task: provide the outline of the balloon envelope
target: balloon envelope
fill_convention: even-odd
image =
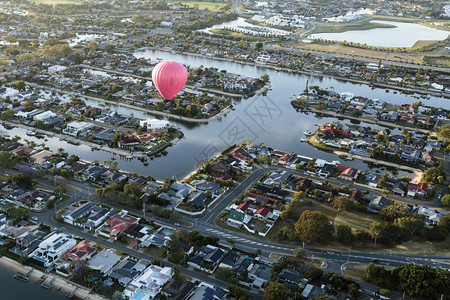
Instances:
[[[165,61],[157,64],[154,68],[152,72],[152,79],[153,83],[161,95],[165,100],[172,100],[175,95],[183,88],[187,81],[188,75],[186,68],[182,64],[172,61]]]

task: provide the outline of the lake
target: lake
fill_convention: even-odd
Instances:
[[[412,47],[417,41],[424,40],[443,40],[447,38],[450,33],[449,31],[441,30],[414,23],[410,23],[386,21],[378,21],[371,21],[371,23],[375,23],[388,24],[396,26],[395,28],[378,28],[367,30],[354,30],[336,33],[325,33],[313,34],[308,37],[311,39],[322,39],[336,41],[343,41],[364,44],[371,46],[384,47]]]

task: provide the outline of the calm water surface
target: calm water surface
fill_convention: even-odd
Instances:
[[[313,34],[309,36],[312,39],[321,39],[337,41],[344,41],[369,45],[369,46],[388,47],[412,47],[417,41],[424,40],[443,40],[447,38],[450,33],[450,31],[441,30],[413,23],[396,22],[388,21],[377,21],[370,21],[374,23],[388,24],[396,26],[395,28],[378,28],[367,30],[355,30],[337,33],[325,33]]]
[[[319,151],[308,144],[299,142],[305,130],[315,130],[314,124],[322,124],[336,119],[326,117],[318,118],[313,114],[305,114],[295,111],[290,104],[291,97],[300,93],[304,90],[307,81],[312,85],[318,85],[322,87],[333,87],[336,92],[351,91],[356,95],[380,99],[394,104],[411,103],[419,99],[411,95],[395,94],[391,91],[387,93],[385,89],[373,89],[367,85],[355,84],[330,78],[280,72],[271,69],[193,56],[154,50],[144,50],[135,52],[135,57],[142,57],[154,59],[173,60],[195,67],[202,65],[206,67],[215,67],[220,70],[225,69],[230,72],[249,76],[258,77],[265,73],[270,74],[272,90],[268,91],[267,96],[257,96],[247,99],[234,100],[236,105],[234,110],[220,120],[216,120],[205,124],[192,124],[175,121],[170,121],[179,126],[187,138],[181,140],[174,146],[167,149],[168,155],[154,158],[145,164],[136,159],[132,160],[120,157],[101,151],[91,151],[89,146],[75,146],[55,138],[50,138],[46,141],[26,136],[25,130],[15,128],[9,132],[11,136],[17,135],[35,141],[39,144],[44,143],[53,150],[62,147],[71,154],[76,154],[87,160],[95,160],[102,161],[113,157],[118,160],[120,168],[126,171],[134,172],[144,175],[151,175],[159,180],[168,177],[180,179],[194,170],[197,162],[205,159],[219,152],[226,147],[235,143],[240,143],[250,137],[255,142],[262,142],[271,147],[304,155],[330,160],[340,160],[343,164],[365,170],[368,164],[358,161],[352,161],[344,162],[336,155]],[[154,117],[144,112],[112,105],[111,110],[121,113],[143,118],[149,118]],[[431,97],[427,99],[420,99],[426,104],[450,109],[450,101],[443,98]],[[98,105],[96,101],[88,100],[87,104]]]

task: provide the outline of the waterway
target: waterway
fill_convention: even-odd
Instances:
[[[394,28],[378,28],[367,30],[354,30],[336,33],[322,33],[309,35],[309,38],[314,39],[322,39],[336,41],[343,41],[369,45],[369,46],[386,47],[412,47],[417,41],[424,40],[443,40],[447,38],[450,33],[449,31],[437,29],[414,23],[409,23],[377,20],[370,23],[377,23],[393,25],[396,27]]]
[[[144,165],[140,160],[120,157],[101,151],[92,151],[89,147],[81,145],[77,146],[69,144],[56,138],[50,138],[46,141],[25,135],[25,130],[18,128],[10,130],[10,136],[18,135],[29,140],[34,140],[39,144],[44,143],[52,150],[56,151],[59,147],[63,147],[69,154],[75,154],[89,161],[97,160],[101,162],[106,159],[117,158],[119,168],[127,171],[144,175],[151,175],[159,180],[170,176],[180,180],[196,168],[196,163],[215,155],[228,146],[236,143],[238,144],[250,138],[255,142],[263,142],[268,146],[282,150],[295,152],[302,155],[330,160],[339,160],[343,164],[365,170],[368,164],[360,161],[344,161],[336,155],[319,151],[308,144],[299,142],[305,130],[316,130],[314,124],[321,124],[337,120],[329,117],[318,118],[313,114],[306,114],[298,112],[290,106],[291,97],[300,93],[305,89],[307,81],[310,85],[318,85],[322,87],[332,87],[337,92],[350,91],[357,95],[380,99],[393,104],[411,103],[418,100],[417,96],[398,93],[377,88],[373,89],[367,85],[352,83],[331,78],[284,72],[278,72],[272,69],[189,55],[179,54],[156,50],[142,50],[134,52],[136,57],[167,60],[174,60],[193,67],[203,66],[224,69],[230,72],[249,76],[258,77],[265,73],[270,75],[272,89],[267,92],[267,96],[255,96],[248,99],[235,99],[234,111],[230,112],[220,120],[215,120],[205,124],[194,124],[177,121],[171,121],[183,131],[186,137],[167,149],[168,155],[149,159]],[[144,118],[153,118],[151,114],[111,104],[110,109],[119,113]],[[450,109],[450,101],[439,97],[431,97],[422,100],[425,104]],[[89,105],[99,105],[99,101],[87,100]],[[5,129],[0,126],[0,131]]]
[[[56,289],[47,290],[41,287],[39,283],[31,281],[27,283],[22,282],[16,279],[13,279],[14,272],[0,265],[0,288],[1,294],[0,299],[5,300],[23,300],[27,299],[38,300],[59,300],[66,299],[64,294],[55,290]]]

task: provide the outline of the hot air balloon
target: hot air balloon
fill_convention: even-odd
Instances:
[[[157,64],[154,68],[152,72],[152,80],[157,89],[161,95],[165,100],[172,100],[175,95],[183,88],[187,81],[188,75],[186,68],[181,64],[177,62],[171,61],[165,61]]]

